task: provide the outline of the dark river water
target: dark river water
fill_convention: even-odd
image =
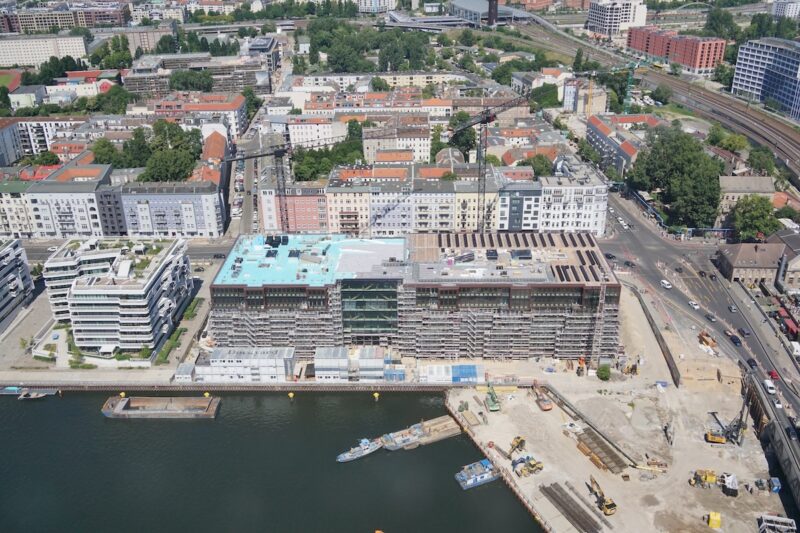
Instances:
[[[308,532],[461,532],[504,533],[541,531],[502,481],[463,492],[452,476],[464,465],[483,457],[465,435],[409,451],[380,451],[352,463],[336,464],[335,456],[355,444],[359,437],[372,437],[447,413],[440,395],[384,393],[376,404],[369,393],[333,394],[299,393],[291,404],[285,395],[225,395],[217,420],[121,420],[104,418],[99,411],[108,394],[74,394],[23,403],[10,396],[0,398],[0,532]]]

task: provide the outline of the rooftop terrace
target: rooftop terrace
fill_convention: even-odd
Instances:
[[[340,235],[288,235],[272,237],[261,235],[240,236],[215,279],[213,285],[228,285],[256,287],[267,285],[299,285],[315,287],[322,287],[334,284],[338,279],[352,279],[360,277],[375,277],[367,275],[392,258],[401,260],[405,258],[405,239],[361,239]]]

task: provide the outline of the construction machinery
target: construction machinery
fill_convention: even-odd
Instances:
[[[717,348],[717,342],[707,331],[703,330],[698,336],[700,343],[711,348]]]
[[[689,486],[696,486],[704,488],[709,488],[717,484],[717,476],[714,470],[700,469],[695,471],[689,481]]]
[[[707,431],[705,435],[705,441],[712,443],[719,443],[723,444],[730,442],[740,445],[742,445],[743,435],[746,428],[747,406],[747,401],[745,397],[741,408],[737,417],[728,424],[725,424],[719,417],[717,412],[709,412],[719,426],[720,431]]]
[[[500,404],[496,393],[493,386],[489,383],[486,399],[487,408],[492,412],[500,411]]]
[[[597,501],[597,505],[604,515],[609,516],[615,514],[617,506],[613,499],[606,497],[602,489],[599,484],[593,476],[590,476],[590,488]]]
[[[524,451],[526,443],[525,439],[520,436],[517,436],[512,440],[509,455],[513,455],[517,451]]]
[[[512,469],[518,477],[527,477],[532,474],[537,474],[543,470],[543,463],[530,456],[523,456],[525,457],[520,457],[512,461]]]

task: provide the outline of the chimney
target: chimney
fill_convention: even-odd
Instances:
[[[497,23],[498,11],[498,4],[499,0],[488,0],[488,18],[487,22],[489,26],[493,26]]]

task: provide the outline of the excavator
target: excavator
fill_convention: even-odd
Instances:
[[[526,456],[524,457],[520,457],[512,461],[512,468],[518,477],[527,477],[533,474],[537,474],[543,470],[543,463],[530,456]]]
[[[613,499],[605,496],[603,491],[594,477],[590,475],[590,486],[592,493],[597,498],[597,505],[604,515],[609,516],[615,514],[617,506]]]
[[[511,447],[509,452],[509,456],[513,455],[515,451],[524,451],[526,443],[525,439],[517,435],[511,442]]]
[[[487,406],[490,412],[495,412],[500,410],[500,404],[496,393],[492,385],[489,383],[488,390],[486,400]]]

